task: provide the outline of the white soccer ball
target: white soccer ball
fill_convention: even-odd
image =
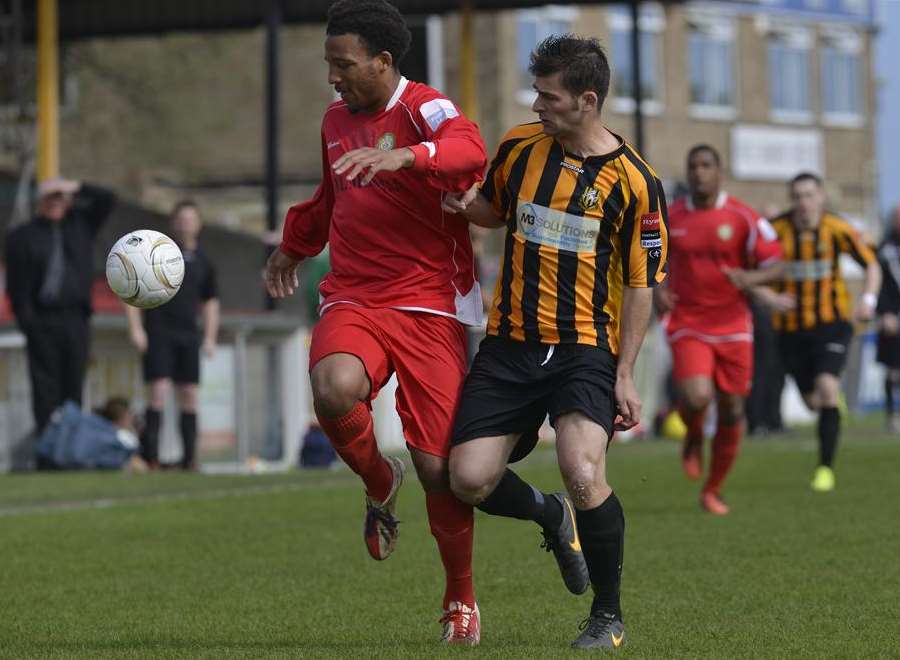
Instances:
[[[178,292],[184,278],[185,266],[183,256],[179,248],[171,238],[159,232],[144,229],[128,233],[117,241],[109,253],[106,264],[106,275],[109,286],[126,304],[141,308],[155,308],[167,302]]]

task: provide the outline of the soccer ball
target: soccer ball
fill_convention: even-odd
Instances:
[[[154,308],[166,303],[178,292],[184,277],[185,265],[181,251],[171,238],[159,232],[144,229],[128,233],[116,242],[109,253],[106,264],[106,275],[109,286],[125,303],[138,308]]]

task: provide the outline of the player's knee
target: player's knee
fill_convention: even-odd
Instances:
[[[729,426],[739,423],[743,419],[744,413],[744,406],[743,399],[736,397],[731,397],[720,402],[718,413],[721,423]]]
[[[315,369],[311,375],[311,382],[315,407],[317,412],[328,417],[336,417],[344,415],[356,405],[361,399],[360,395],[363,390],[363,385],[358,374],[338,369]]]
[[[449,488],[449,483],[447,465],[447,460],[441,457],[428,454],[412,448],[411,453],[412,461],[416,471],[417,476],[423,489],[427,493],[433,493],[444,492]]]
[[[686,390],[682,395],[682,403],[690,412],[700,412],[706,409],[712,401],[713,397],[713,391],[705,389]]]
[[[568,469],[563,474],[563,479],[567,490],[576,508],[584,510],[594,508],[608,495],[610,488],[607,484],[604,471],[597,465],[586,461],[576,466]]]
[[[166,378],[153,381],[150,386],[150,406],[155,409],[162,409],[165,405],[166,399],[171,388],[171,380]]]
[[[449,478],[451,490],[456,497],[463,502],[476,506],[485,500],[496,486],[496,481],[479,470],[455,469],[451,467]]]

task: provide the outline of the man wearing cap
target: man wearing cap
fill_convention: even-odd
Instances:
[[[93,277],[93,240],[114,206],[115,194],[102,188],[60,178],[52,178],[39,183],[36,215],[32,221],[12,229],[6,243],[7,289],[18,326],[26,337],[34,416],[38,433],[44,428],[54,410],[67,399],[80,403],[90,340],[91,289]]]

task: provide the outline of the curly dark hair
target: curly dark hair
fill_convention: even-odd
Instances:
[[[529,71],[536,76],[547,76],[561,72],[561,82],[564,88],[576,97],[586,91],[596,92],[599,101],[598,108],[601,108],[608,94],[610,79],[610,67],[605,53],[599,41],[594,38],[581,38],[572,34],[550,35],[537,45],[530,58]]]
[[[397,8],[386,0],[337,0],[328,10],[326,32],[329,36],[352,34],[358,35],[372,58],[383,51],[389,52],[393,59],[393,63],[396,68],[409,49],[412,37],[403,17]]]

